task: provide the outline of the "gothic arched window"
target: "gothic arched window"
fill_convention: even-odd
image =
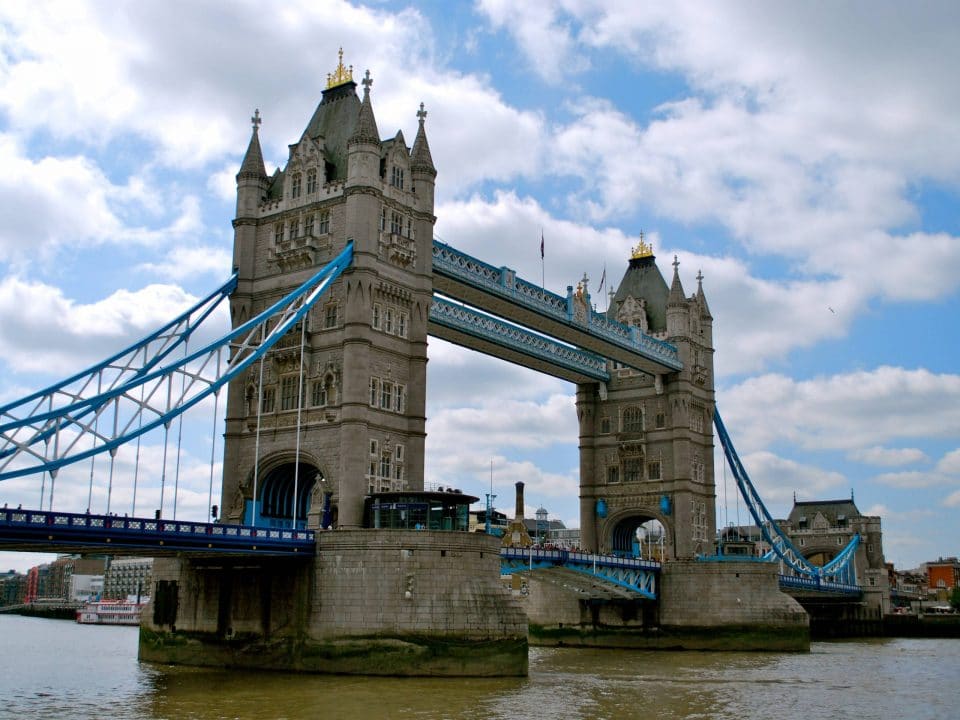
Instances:
[[[625,409],[622,418],[622,432],[641,432],[643,429],[643,420],[642,411],[639,407],[633,406]]]

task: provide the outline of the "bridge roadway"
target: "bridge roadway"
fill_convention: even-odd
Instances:
[[[501,575],[538,569],[562,567],[583,575],[588,575],[597,581],[608,583],[649,599],[657,598],[657,580],[662,566],[659,562],[634,558],[594,554],[563,550],[531,548],[507,548],[501,548]]]
[[[433,241],[433,283],[435,293],[460,301],[519,326],[536,328],[536,332],[556,339],[596,357],[609,359],[652,375],[660,375],[681,370],[682,366],[676,347],[640,332],[637,328],[626,326],[588,308],[585,316],[578,320],[573,296],[563,297],[516,276],[514,271],[506,267],[497,268],[439,241]],[[431,312],[430,333],[442,338],[448,333],[454,342],[490,354],[490,340],[462,329],[458,332],[436,319]],[[592,375],[589,366],[580,370],[593,381],[601,378]],[[508,350],[513,350],[512,342],[499,347]],[[498,350],[498,356],[503,357],[504,353]]]
[[[63,553],[103,553],[113,555],[200,557],[229,554],[252,556],[301,556],[307,559],[315,554],[315,535],[313,530],[282,529],[213,523],[20,509],[2,509],[0,513],[0,550]]]

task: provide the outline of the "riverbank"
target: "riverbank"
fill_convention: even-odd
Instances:
[[[78,607],[74,606],[60,605],[28,604],[0,608],[0,614],[19,615],[27,617],[62,620],[75,620]]]
[[[889,614],[879,618],[847,618],[838,621],[828,618],[811,617],[810,632],[811,640],[817,641],[843,639],[870,638],[921,638],[960,639],[960,615],[943,615]]]

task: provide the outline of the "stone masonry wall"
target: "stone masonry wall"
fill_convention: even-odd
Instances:
[[[499,539],[481,534],[395,530],[340,530],[318,534],[318,553],[310,633],[315,639],[365,635],[399,636],[424,634],[484,638],[526,638],[527,628],[526,615],[499,581]]]
[[[787,650],[809,650],[809,617],[797,601],[779,590],[776,564],[753,562],[726,562],[672,561],[664,564],[661,575],[660,596],[660,621],[664,647],[674,645],[688,649]]]

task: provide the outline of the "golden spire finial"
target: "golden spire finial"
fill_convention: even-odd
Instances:
[[[343,50],[341,46],[338,53],[339,60],[338,65],[334,72],[327,74],[327,89],[329,89],[352,81],[352,65],[345,67],[342,62],[343,58]]]
[[[652,243],[648,244],[644,242],[644,233],[641,229],[640,234],[640,243],[632,249],[631,259],[636,259],[653,256],[653,248]]]

